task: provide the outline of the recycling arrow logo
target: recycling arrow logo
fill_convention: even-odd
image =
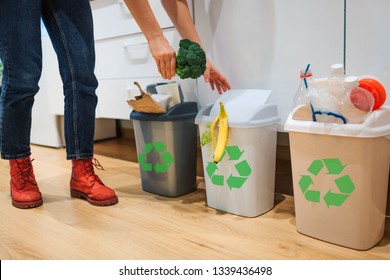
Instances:
[[[240,160],[244,152],[240,150],[238,146],[227,146],[220,161],[221,162],[227,153],[229,162],[230,161],[240,161],[234,165],[237,172],[238,176],[231,174],[227,177],[226,182],[230,190],[234,188],[238,189],[242,187],[248,178],[252,171],[252,170],[246,160]],[[213,161],[207,163],[206,172],[210,179],[212,183],[217,186],[224,186],[225,182],[225,175],[219,175],[217,171],[219,170],[218,165]]]
[[[348,198],[352,194],[355,189],[355,185],[349,175],[341,175],[346,165],[342,164],[339,159],[335,158],[331,158],[327,159],[317,159],[312,162],[307,170],[311,175],[301,175],[300,181],[298,183],[301,190],[306,200],[311,202],[320,203],[321,197],[321,191],[311,189],[314,184],[313,180],[312,175],[316,176],[319,175],[322,170],[327,169],[326,176],[333,176],[337,177],[334,182],[339,192],[334,192],[329,189],[323,196],[323,199],[328,207],[333,206],[338,207],[342,205]]]
[[[175,160],[174,159],[170,152],[166,151],[165,152],[166,146],[163,142],[153,142],[151,143],[146,143],[142,151],[144,152],[139,154],[138,155],[138,160],[141,170],[152,172],[150,171],[154,170],[157,174],[160,173],[165,173],[173,162]],[[151,152],[152,154],[153,148],[155,152],[159,154],[159,156],[160,160],[153,166],[153,164],[147,162],[148,156]]]

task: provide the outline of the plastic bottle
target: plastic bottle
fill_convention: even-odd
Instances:
[[[293,119],[298,120],[309,120],[318,122],[345,123],[345,118],[341,115],[339,111],[340,97],[333,96],[329,91],[329,82],[336,85],[338,91],[343,90],[344,88],[344,78],[342,77],[344,74],[343,65],[332,65],[333,72],[331,78],[313,79],[312,72],[308,72],[306,75],[301,71],[301,83],[294,100],[295,103],[298,108],[293,116]],[[305,78],[307,83],[303,83]]]
[[[331,70],[330,75],[327,81],[328,90],[330,94],[336,98],[340,98],[341,96],[344,92],[344,82],[345,78],[344,69],[344,65],[342,64],[335,64],[331,65]]]
[[[358,77],[354,76],[349,77],[345,78],[344,83],[345,88],[345,92],[341,98],[340,107],[340,111],[342,115],[346,117],[347,123],[352,124],[356,124],[363,123],[365,120],[371,113],[373,109],[375,101],[373,96],[370,92],[363,88],[359,86],[359,81]]]
[[[311,88],[313,83],[312,74],[311,70],[308,70],[305,74],[305,70],[301,70],[300,75],[300,84],[298,89],[294,97],[293,104],[294,108],[300,106],[309,104],[308,103],[308,96],[311,90]]]
[[[318,122],[322,122],[343,123],[343,117],[339,113],[340,96],[344,91],[344,68],[342,64],[333,64],[331,67],[331,72],[329,77],[320,79],[314,79],[313,93],[311,97],[311,104],[313,111],[313,120]]]
[[[292,119],[299,120],[311,120],[312,118],[311,114],[310,101],[310,97],[312,94],[312,88],[313,82],[312,73],[310,69],[306,70],[301,70],[300,75],[300,84],[295,94],[293,101],[293,109],[295,109],[295,112]]]

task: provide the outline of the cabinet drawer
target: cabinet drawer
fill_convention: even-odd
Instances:
[[[132,109],[126,101],[132,99],[132,95],[130,92],[131,89],[136,95],[140,95],[138,89],[134,84],[135,80],[145,89],[148,84],[166,81],[161,77],[154,77],[134,79],[124,79],[102,80],[99,81],[99,87],[97,91],[99,102],[98,101],[99,115],[102,118],[108,118],[128,120],[130,119],[130,114]],[[179,83],[182,89],[184,97],[184,101],[196,101],[196,80],[180,80],[179,78],[174,80]]]
[[[99,40],[109,38],[121,36],[138,33],[141,33],[140,28],[131,14],[123,0],[100,0],[91,2],[94,24],[94,30],[95,40]],[[155,16],[159,23],[161,28],[166,28],[174,26],[161,4],[160,0],[149,0],[149,3],[153,11]]]
[[[159,76],[159,75],[155,61],[149,50],[149,46],[145,38],[142,34],[138,34],[119,38],[115,38],[96,42],[96,74],[98,79],[129,78],[144,77]],[[175,29],[174,29],[164,31],[164,34],[171,45],[173,47],[177,50],[181,38]]]

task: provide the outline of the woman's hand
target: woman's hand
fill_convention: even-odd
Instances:
[[[169,80],[173,78],[176,74],[176,55],[175,51],[168,42],[165,37],[159,37],[154,39],[149,42],[149,47],[152,55],[156,62],[157,67],[159,72],[163,78]]]
[[[159,72],[163,78],[169,80],[173,78],[176,74],[176,54],[175,50],[171,47],[166,38],[162,36],[163,37],[157,37],[149,41],[149,47],[153,57],[155,59],[157,67]],[[227,79],[211,62],[212,61],[207,60],[205,73],[203,74],[205,82],[210,84],[212,90],[217,89],[218,93],[221,94],[226,91],[232,89]]]
[[[221,73],[219,71],[209,60],[207,60],[206,65],[206,70],[204,74],[203,73],[205,83],[210,83],[211,89],[214,90],[217,88],[218,93],[221,94],[226,91],[231,89],[231,87],[226,77]]]

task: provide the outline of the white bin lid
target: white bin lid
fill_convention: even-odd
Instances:
[[[280,120],[276,104],[266,104],[267,101],[272,91],[267,90],[253,89],[242,89],[240,90],[231,90],[221,95],[217,101],[213,104],[211,104],[200,110],[195,122],[198,124],[202,122],[209,122],[219,114],[220,106],[219,102],[223,102],[228,116],[229,127],[256,127],[274,124],[278,123]]]
[[[352,137],[369,138],[382,137],[384,136],[390,139],[390,106],[383,106],[383,107],[371,113],[364,123],[360,124],[342,124],[319,122],[297,120],[293,120],[292,117],[294,111],[290,114],[285,124],[285,130],[293,132],[299,132],[316,134],[329,135]]]

